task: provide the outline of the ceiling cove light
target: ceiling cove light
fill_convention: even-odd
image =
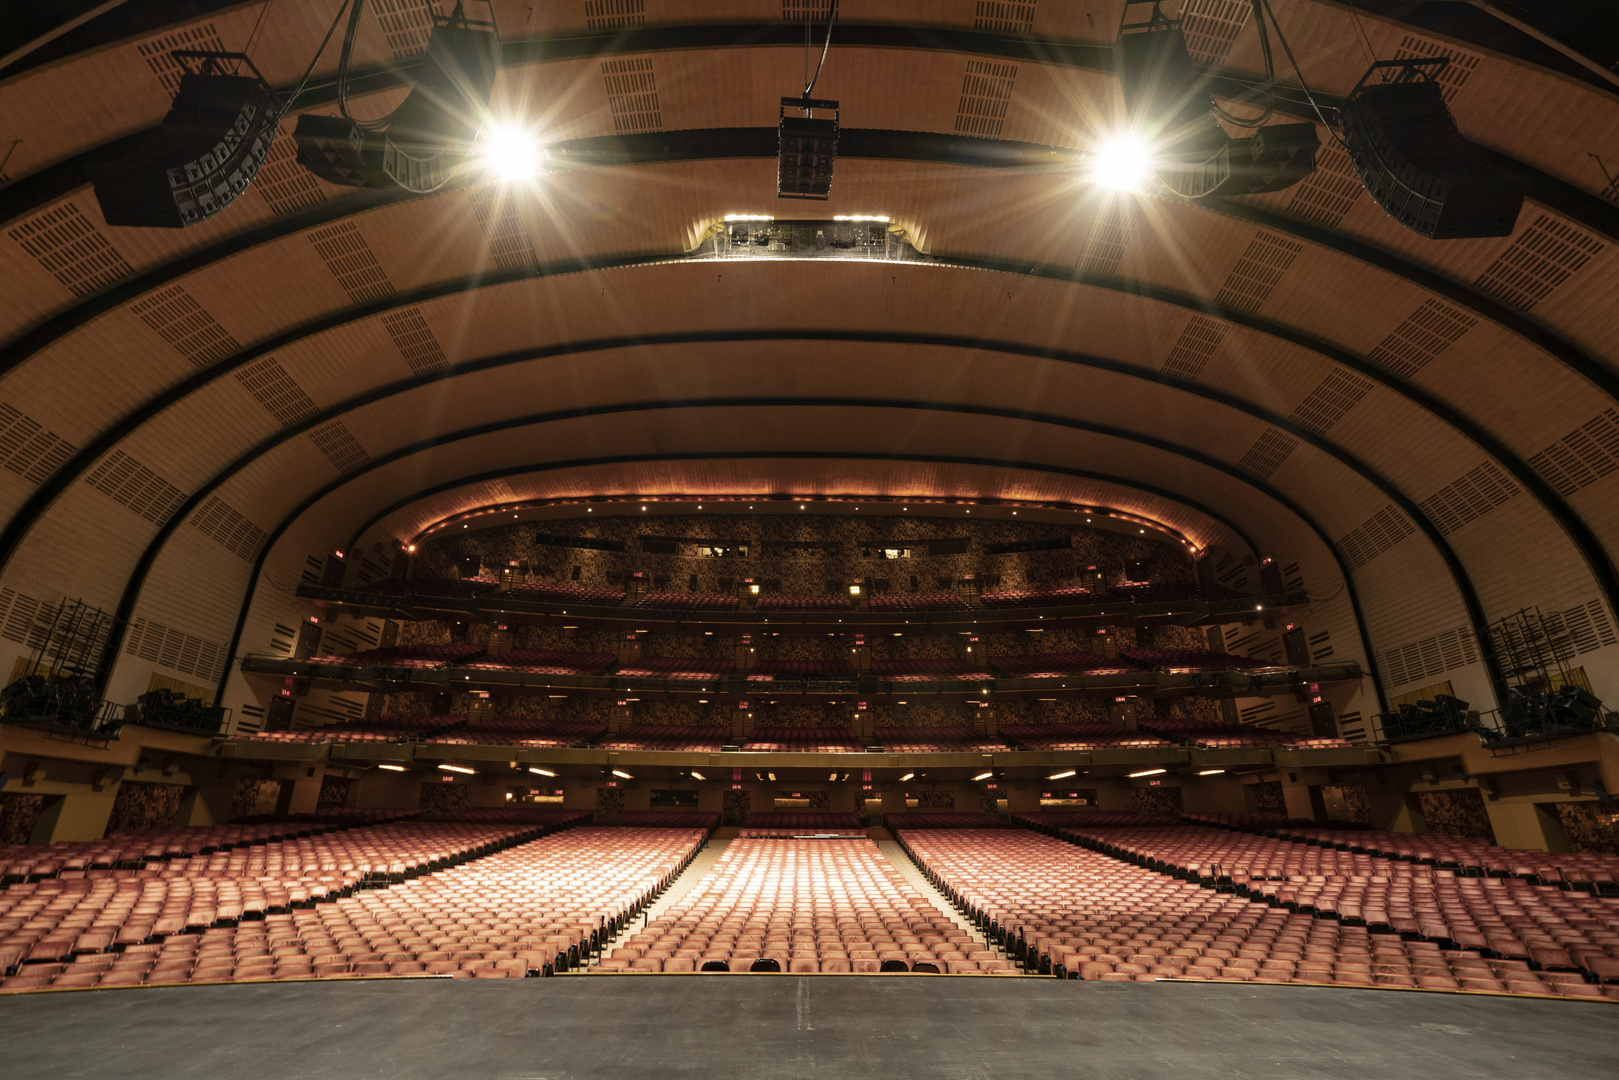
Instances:
[[[993,771],[987,771],[972,777],[973,781],[980,781],[992,778],[993,774]]]
[[[1138,778],[1167,773],[1165,768],[1154,768],[1135,772],[1128,774],[1128,778]]]
[[[1076,775],[1076,770],[1070,770],[1059,772],[1051,775],[1046,778],[1049,781],[1064,779],[1072,777]]]

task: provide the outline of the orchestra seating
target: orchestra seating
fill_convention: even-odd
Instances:
[[[638,726],[631,731],[608,735],[596,744],[598,749],[613,750],[680,751],[694,752],[716,751],[733,740],[730,727],[710,725],[662,725],[648,724]]]
[[[841,661],[805,660],[757,660],[749,671],[748,678],[755,680],[772,679],[779,675],[812,677],[810,676],[845,677],[855,675],[854,665]]]
[[[778,595],[761,597],[757,601],[755,607],[760,611],[783,610],[847,610],[852,607],[849,596],[811,596],[799,597]]]
[[[718,813],[689,810],[649,810],[645,811],[621,811],[609,818],[596,823],[603,826],[649,828],[713,829],[719,825],[720,817]]]
[[[1142,647],[1120,647],[1119,655],[1145,668],[1163,669],[1174,672],[1209,672],[1269,668],[1277,666],[1252,658],[1205,650],[1165,649]]]
[[[341,665],[432,668],[454,665],[481,654],[485,646],[473,644],[431,644],[429,645],[395,646],[366,650],[350,654],[334,654],[309,658],[311,663],[342,664]]]
[[[499,587],[498,579],[480,577],[461,579],[424,577],[405,579],[390,578],[352,587],[354,591],[386,595],[423,596],[456,599],[472,599],[491,593]]]
[[[758,727],[744,741],[743,749],[747,751],[813,752],[826,753],[859,752],[863,746],[849,728],[780,727],[776,728]]]
[[[371,720],[354,721],[298,730],[254,733],[245,737],[258,742],[312,743],[335,742],[357,743],[361,742],[398,743],[419,740],[465,723],[465,717],[437,716],[423,719],[411,719],[382,717]]]
[[[1015,827],[988,813],[934,811],[905,811],[883,814],[884,827],[892,831],[906,829],[925,829],[968,828],[974,829],[995,828],[1010,828]]]
[[[750,828],[764,828],[787,829],[802,831],[810,830],[850,829],[859,831],[863,829],[857,815],[850,813],[838,813],[819,811],[760,811],[750,813],[745,824]]]
[[[1007,747],[1001,739],[992,735],[985,735],[970,728],[956,727],[879,727],[874,730],[875,742],[891,752],[947,752],[1004,751]]]
[[[643,657],[619,668],[617,675],[621,677],[716,681],[729,675],[734,667],[734,660],[697,659],[670,657]]]
[[[969,610],[970,605],[956,594],[940,594],[898,595],[874,596],[869,600],[869,609],[875,611],[908,612],[947,611]]]
[[[992,666],[1010,677],[1027,678],[1079,677],[1089,675],[1120,674],[1137,670],[1135,665],[1125,660],[1112,658],[1088,651],[993,657],[990,662]]]
[[[871,666],[874,675],[883,680],[904,682],[911,681],[955,681],[986,680],[994,678],[990,673],[973,668],[965,659],[953,658],[918,658],[897,660],[874,659]]]
[[[1053,751],[1084,751],[1109,749],[1162,748],[1171,746],[1170,741],[1149,732],[1125,730],[1105,721],[1058,723],[1054,724],[1001,724],[999,730],[1001,735],[1030,750]]]
[[[637,606],[670,610],[736,610],[739,606],[739,598],[734,595],[673,592],[647,592],[638,602]]]
[[[603,971],[840,972],[997,970],[1011,967],[910,886],[872,841],[862,838],[811,840],[740,838],[730,841],[710,870],[681,898],[597,965]]]
[[[1100,599],[1087,588],[1075,586],[1061,588],[1036,590],[1024,589],[1012,589],[982,592],[980,600],[985,608],[1007,608],[1040,607],[1074,603],[1083,603]]]
[[[558,650],[531,649],[509,651],[498,656],[486,657],[480,660],[459,665],[474,670],[506,671],[535,674],[589,676],[606,673],[616,664],[615,654],[581,652]]]
[[[1224,882],[1253,897],[1345,927],[1379,932],[1373,937],[1423,954],[1423,964],[1385,972],[1390,984],[1599,997],[1608,990],[1586,980],[1619,976],[1619,904],[1585,892],[1513,878],[1475,878],[1374,856],[1230,831],[1196,823],[1141,820],[1132,823],[1074,822],[1058,831],[1111,856],[1135,860],[1155,869]]]
[[[1188,719],[1144,718],[1138,722],[1142,729],[1199,747],[1215,749],[1255,747],[1313,748],[1345,748],[1351,744],[1340,738],[1305,735],[1247,725]]]
[[[569,603],[590,606],[618,606],[622,604],[626,595],[623,589],[565,583],[537,582],[527,582],[514,586],[509,593],[512,599],[543,603]]]
[[[521,717],[491,719],[430,737],[427,741],[434,744],[506,746],[538,748],[551,748],[575,746],[585,743],[605,729],[599,720],[549,720]]]

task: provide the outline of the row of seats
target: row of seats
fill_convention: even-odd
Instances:
[[[741,602],[736,595],[697,593],[665,592],[646,592],[636,606],[671,610],[736,610]]]
[[[1351,744],[1338,737],[1307,735],[1253,726],[1192,719],[1144,718],[1138,724],[1145,730],[1196,746],[1211,749],[1284,747],[1310,749],[1346,748]]]
[[[363,666],[379,666],[433,668],[462,663],[484,652],[484,647],[476,644],[426,644],[407,646],[390,646],[344,654],[331,654],[311,658],[311,662]]]
[[[756,603],[756,609],[761,611],[778,610],[849,610],[852,605],[849,597],[833,595],[800,597],[784,596],[770,596],[760,597]]]
[[[743,745],[743,750],[806,753],[846,753],[863,751],[863,745],[850,728],[770,727],[759,726],[747,737]]]
[[[749,672],[749,679],[769,678],[779,674],[802,675],[850,676],[855,675],[855,668],[851,663],[843,661],[780,660],[759,660],[754,663]]]
[[[487,657],[478,661],[461,665],[472,670],[511,671],[523,673],[586,676],[605,674],[616,664],[617,658],[614,654],[558,650],[529,649],[508,651],[496,657]]]
[[[609,750],[684,751],[689,752],[717,751],[732,740],[731,728],[712,725],[643,725],[630,732],[609,735],[596,744],[598,748]]]
[[[970,605],[958,595],[948,594],[922,594],[912,595],[894,594],[870,597],[869,609],[875,611],[914,612],[970,610]]]
[[[1619,999],[1619,986],[1591,984],[1576,971],[1535,970],[1531,963],[1385,934],[1304,913],[1277,910],[1048,837],[1007,830],[903,830],[899,840],[945,894],[1007,936],[1013,952],[1029,969],[1077,978],[1122,981],[1155,981],[1161,978],[1195,978],[1483,991]]]
[[[624,589],[617,589],[568,583],[527,582],[513,586],[510,594],[513,599],[547,603],[572,603],[588,606],[620,606],[626,597]]]
[[[1103,720],[1050,725],[1015,723],[1001,724],[999,730],[1002,735],[1029,750],[1054,751],[1086,751],[1112,749],[1166,748],[1172,745],[1168,740],[1148,732],[1125,730]]]
[[[1004,751],[1007,745],[997,736],[985,735],[964,727],[879,727],[874,729],[874,742],[890,752],[912,753],[923,752],[979,752]]]
[[[401,743],[420,740],[465,724],[465,717],[436,716],[419,719],[387,717],[285,731],[258,732],[246,737],[258,742],[301,743],[347,742],[352,743]]]
[[[987,608],[1007,608],[1052,606],[1070,603],[1087,603],[1098,598],[1086,588],[1076,586],[1050,589],[1014,589],[986,591],[981,594],[981,603]]]
[[[872,841],[862,838],[813,840],[739,838],[731,841],[711,868],[687,893],[600,963],[603,971],[692,971],[875,972],[884,971],[951,972],[1011,970],[1011,965],[926,899],[900,875]]]
[[[481,577],[462,579],[438,578],[427,577],[406,579],[390,578],[355,586],[356,591],[387,595],[440,597],[458,599],[472,599],[492,593],[500,586],[498,579]]]

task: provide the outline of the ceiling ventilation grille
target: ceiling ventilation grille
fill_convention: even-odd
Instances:
[[[267,357],[253,363],[235,375],[238,382],[284,427],[308,416],[316,411],[316,405],[273,357]]]
[[[645,25],[645,0],[586,0],[585,7],[587,27],[594,30],[615,29],[624,27]]]
[[[1182,28],[1192,63],[1202,67],[1213,68],[1223,65],[1241,31],[1246,25],[1252,10],[1250,0],[1188,0],[1181,8]]]
[[[198,50],[224,52],[225,48],[212,23],[205,23],[137,44],[137,50],[164,89],[172,95],[178,92],[181,78],[185,73],[184,67],[171,55],[174,50]]]
[[[625,134],[656,131],[662,128],[661,112],[651,57],[602,62],[601,67],[616,134]]]
[[[813,21],[824,21],[829,15],[831,0],[782,0],[782,22],[803,23],[807,18]]]
[[[1268,426],[1264,432],[1238,463],[1238,467],[1267,481],[1285,461],[1299,444],[1299,440]]]
[[[468,190],[469,202],[486,240],[497,268],[503,270],[514,270],[532,268],[536,261],[530,238],[518,207],[517,199],[497,185],[488,185]]]
[[[37,648],[45,636],[44,629],[35,626],[41,603],[38,599],[17,593],[10,589],[0,589],[0,637]]]
[[[997,64],[974,60],[968,60],[954,130],[959,135],[986,137],[1000,137],[1019,67],[1014,64]]]
[[[448,361],[419,308],[412,307],[381,316],[381,322],[413,373],[418,374],[438,370],[446,366]]]
[[[1402,377],[1413,376],[1475,325],[1477,320],[1463,314],[1457,309],[1431,299],[1425,302],[1368,355],[1368,360]]]
[[[1615,644],[1616,640],[1614,629],[1600,601],[1593,599],[1554,616],[1554,620],[1561,623],[1561,629],[1566,632],[1576,653],[1584,653]],[[1554,623],[1554,633],[1557,628]]]
[[[268,534],[214,495],[209,498],[192,518],[190,522],[206,535],[245,560],[253,560],[268,538]]]
[[[308,237],[318,253],[353,303],[359,304],[377,300],[393,295],[395,290],[368,244],[351,221],[309,232]]]
[[[1196,381],[1202,371],[1219,347],[1228,328],[1224,323],[1198,315],[1193,315],[1170,353],[1162,369],[1164,373],[1191,381]]]
[[[282,124],[254,181],[252,186],[276,215],[283,216],[326,202],[326,194],[314,175],[296,163],[297,148],[291,136],[289,126]]]
[[[400,60],[418,57],[424,53],[431,34],[436,6],[431,0],[372,0],[372,8],[394,58]]]
[[[1016,0],[977,0],[974,29],[990,33],[1014,35],[1029,35],[1032,31],[1036,8],[1036,0],[1021,3]]]
[[[1365,188],[1355,173],[1347,153],[1335,146],[1325,142],[1317,154],[1315,172],[1295,189],[1287,211],[1290,215],[1336,228],[1357,201]]]
[[[1329,659],[1334,653],[1329,630],[1307,636],[1307,644],[1310,650],[1310,655],[1313,662],[1319,662]]]
[[[10,238],[76,296],[89,296],[132,274],[134,270],[71,201],[42,213],[8,231]]]
[[[1435,77],[1440,84],[1443,98],[1447,103],[1453,100],[1456,94],[1467,82],[1480,63],[1481,57],[1448,44],[1444,45],[1410,34],[1403,36],[1400,44],[1393,55],[1393,59],[1414,59],[1441,56],[1449,57],[1450,61]]]
[[[1532,225],[1516,238],[1474,283],[1482,291],[1519,310],[1530,311],[1603,249],[1604,245],[1591,234],[1546,214],[1540,214]]]
[[[105,458],[86,477],[86,482],[152,523],[161,526],[187,501],[184,493],[120,449]]]
[[[1303,249],[1302,245],[1260,230],[1226,280],[1216,297],[1217,304],[1248,312],[1257,311]]]
[[[1380,652],[1380,666],[1390,687],[1422,681],[1476,663],[1478,656],[1471,631],[1464,626]]]
[[[1568,496],[1619,469],[1619,411],[1609,408],[1530,459],[1527,463],[1561,495]]]
[[[10,405],[0,402],[0,466],[36,485],[44,481],[72,455],[75,447]]]
[[[1322,382],[1299,404],[1290,418],[1319,434],[1324,434],[1354,406],[1360,402],[1372,388],[1373,383],[1336,366]]]
[[[233,337],[220,326],[210,313],[200,306],[186,291],[183,285],[176,284],[130,306],[129,310],[197,367],[203,367],[238,352],[240,347]]]
[[[1415,532],[1415,526],[1390,504],[1360,526],[1344,536],[1336,545],[1339,551],[1352,570],[1359,569]]]
[[[309,437],[340,473],[347,473],[369,462],[370,457],[340,420],[334,420],[309,431]]]
[[[1134,206],[1120,201],[1111,201],[1093,218],[1075,268],[1082,274],[1110,275],[1115,274],[1126,250],[1136,217]]]
[[[222,675],[225,650],[223,646],[169,627],[137,617],[130,626],[124,653],[188,674],[216,682]]]
[[[1422,510],[1446,536],[1521,493],[1519,489],[1494,463],[1486,462],[1420,503]]]

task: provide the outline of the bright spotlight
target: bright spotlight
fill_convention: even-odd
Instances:
[[[1103,142],[1089,157],[1089,178],[1100,186],[1120,190],[1134,191],[1142,188],[1152,173],[1149,149],[1144,141],[1133,135],[1120,135]]]
[[[484,130],[481,135],[482,162],[486,170],[499,179],[505,181],[524,179],[539,174],[544,152],[539,142],[530,131],[516,126],[497,125]]]

